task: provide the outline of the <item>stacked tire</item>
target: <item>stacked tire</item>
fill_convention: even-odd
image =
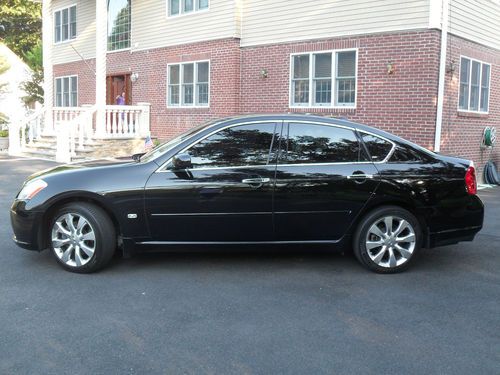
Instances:
[[[488,161],[485,166],[484,169],[484,180],[486,184],[494,185],[498,185],[500,184],[500,180],[496,165],[493,161]]]

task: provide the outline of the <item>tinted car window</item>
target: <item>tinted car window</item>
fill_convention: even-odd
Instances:
[[[392,156],[390,157],[389,162],[397,163],[418,162],[423,162],[424,158],[422,154],[410,147],[406,146],[405,147],[398,145],[395,150]]]
[[[273,161],[274,157],[269,156],[277,126],[273,123],[263,123],[261,124],[256,124],[236,126],[224,129],[208,137],[187,150],[191,157],[193,168],[210,167],[227,167],[236,166],[265,165]]]
[[[372,161],[376,162],[377,161],[382,161],[387,157],[393,146],[392,143],[379,137],[372,135],[364,133],[360,133],[363,141],[371,157]]]
[[[286,146],[285,155],[286,163],[323,163],[346,162],[355,162],[366,159],[354,132],[348,129],[325,125],[290,123],[288,127],[288,141]]]

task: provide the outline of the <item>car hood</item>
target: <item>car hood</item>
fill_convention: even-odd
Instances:
[[[135,164],[138,163],[130,158],[124,158],[120,159],[105,159],[81,162],[81,163],[70,164],[66,164],[60,165],[46,169],[31,175],[27,178],[26,182],[35,179],[39,178],[43,178],[56,175],[66,174],[70,174],[79,171],[91,170],[100,169],[106,169],[119,167],[125,165]]]

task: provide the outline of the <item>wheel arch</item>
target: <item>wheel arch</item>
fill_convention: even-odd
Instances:
[[[351,225],[348,234],[352,237],[356,230],[360,224],[361,220],[373,211],[381,207],[390,206],[396,206],[404,209],[408,211],[416,217],[420,225],[422,233],[423,240],[422,247],[428,247],[429,241],[429,231],[428,227],[427,222],[423,214],[419,212],[418,207],[414,204],[408,201],[401,199],[391,199],[387,200],[377,199],[367,203],[361,212],[357,216]]]
[[[122,233],[120,224],[114,212],[100,195],[93,193],[82,191],[78,191],[74,192],[67,192],[56,197],[49,202],[48,203],[43,216],[41,225],[39,226],[38,237],[41,249],[49,248],[49,238],[48,234],[50,229],[49,226],[52,218],[56,211],[61,207],[67,204],[77,202],[83,202],[93,204],[103,210],[108,215],[112,222],[117,236],[121,236]]]

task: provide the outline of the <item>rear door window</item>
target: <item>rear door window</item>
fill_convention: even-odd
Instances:
[[[373,162],[379,162],[385,160],[389,154],[393,147],[392,143],[377,136],[361,132],[360,134],[363,141],[368,151]]]
[[[288,164],[334,163],[345,163],[362,161],[366,161],[367,158],[359,143],[358,139],[353,131],[349,129],[328,125],[297,123],[289,123],[284,132],[287,140],[284,148],[283,146],[283,159],[279,163]]]

